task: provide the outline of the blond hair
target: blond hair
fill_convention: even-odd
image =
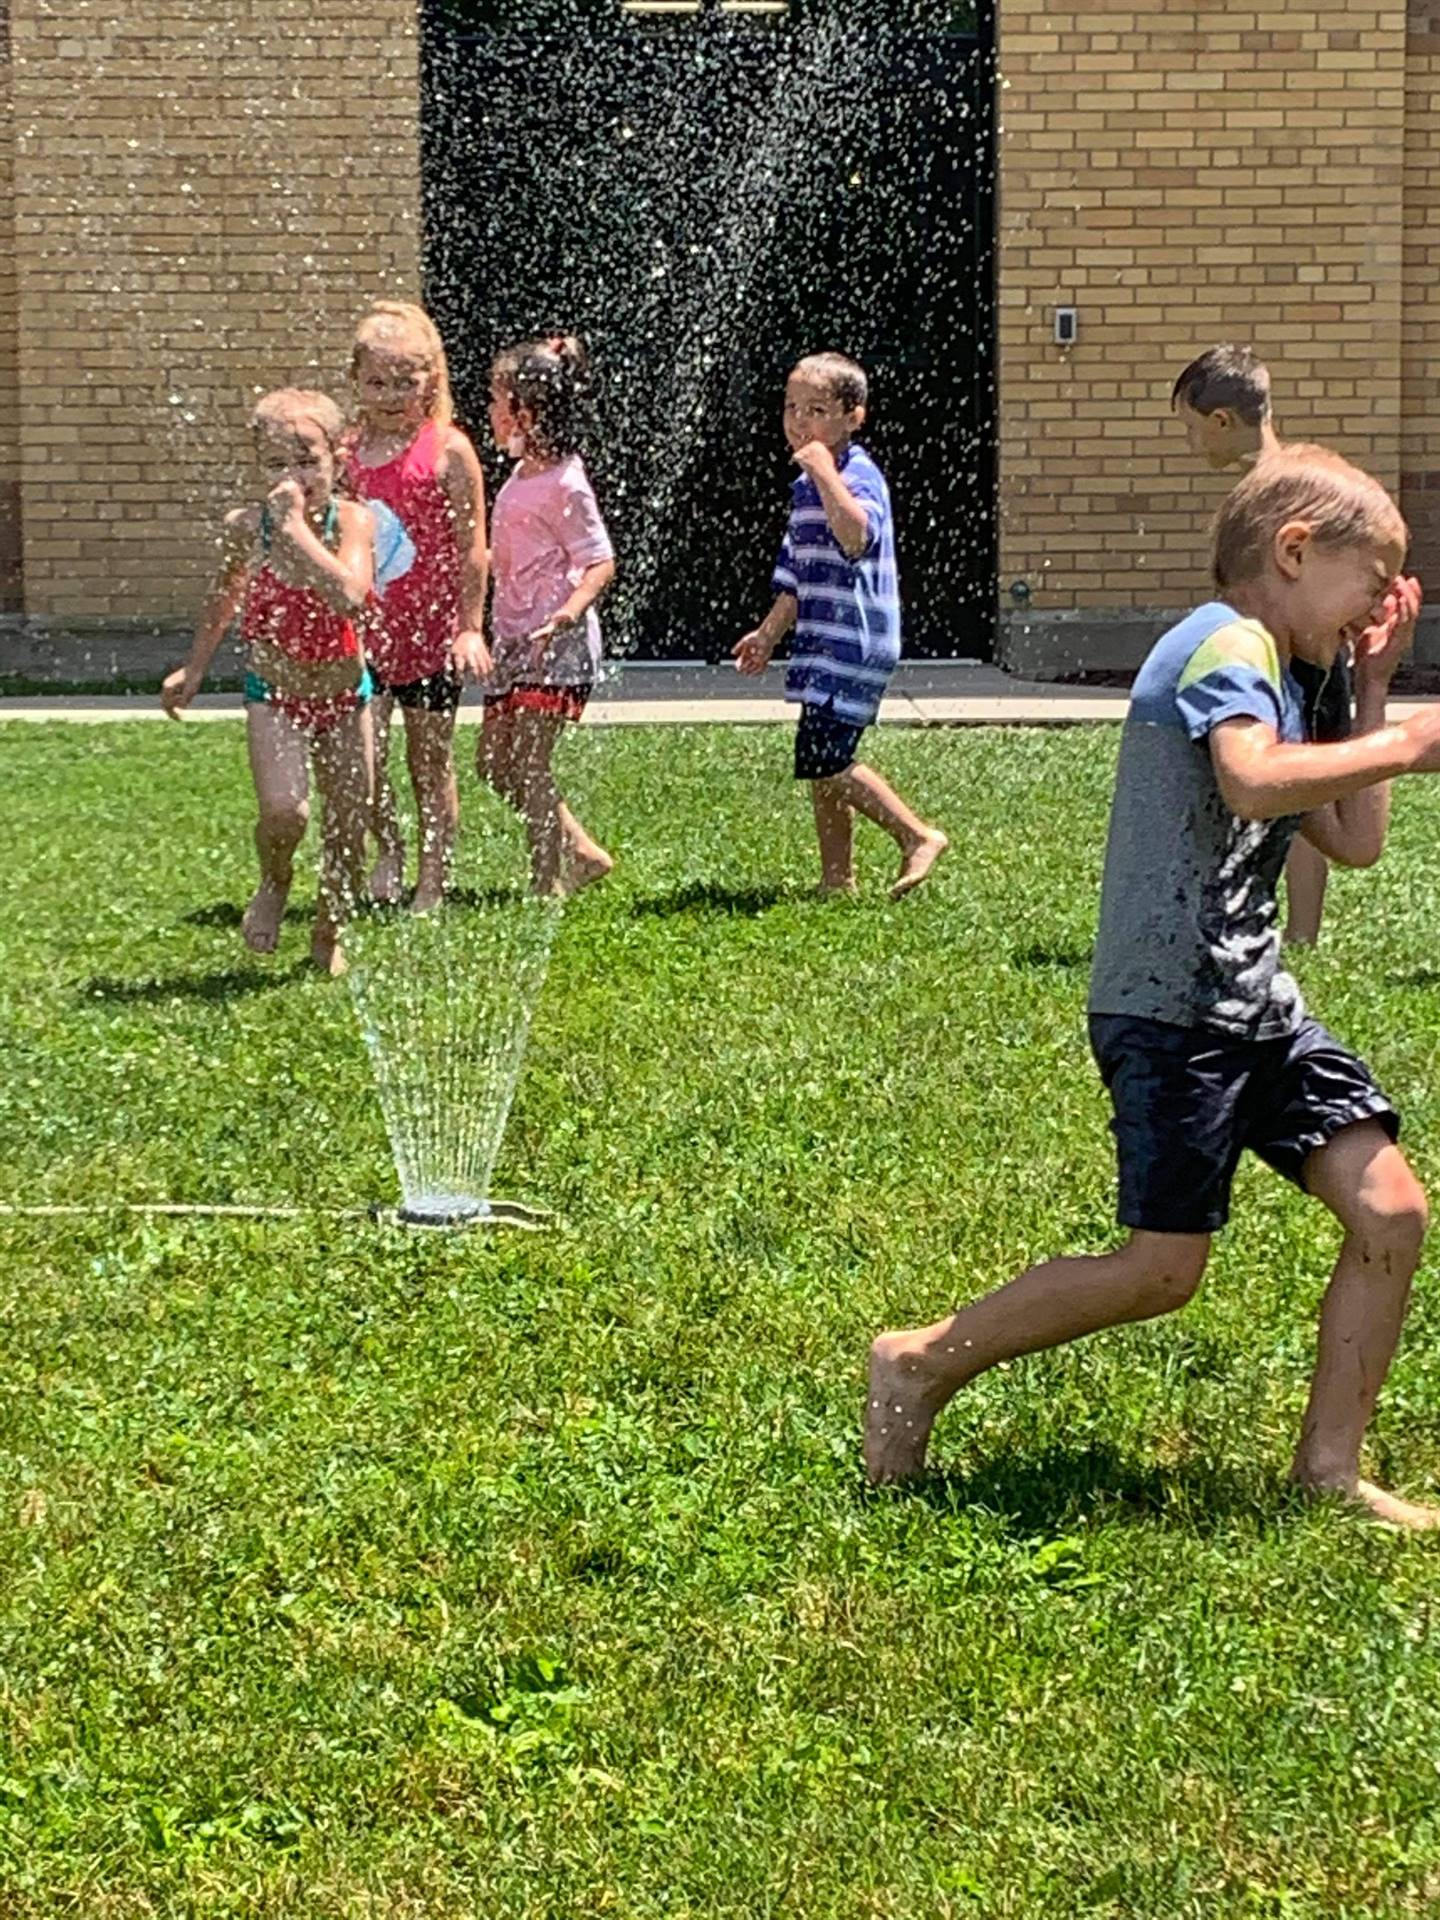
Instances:
[[[1215,585],[1222,589],[1258,575],[1277,534],[1290,522],[1304,522],[1316,543],[1332,546],[1364,545],[1397,549],[1403,555],[1409,544],[1409,531],[1398,507],[1380,482],[1327,448],[1315,445],[1292,444],[1264,456],[1222,504],[1214,524],[1212,567]]]
[[[267,393],[255,405],[248,420],[252,432],[270,426],[288,427],[298,419],[307,420],[324,434],[332,452],[338,450],[344,431],[343,413],[335,401],[322,392],[295,388],[282,388]]]
[[[364,350],[376,350],[401,353],[425,363],[434,378],[427,408],[430,417],[443,427],[453,422],[453,403],[444,343],[433,320],[421,306],[405,301],[383,300],[375,302],[356,327],[352,352],[351,373],[358,371],[359,356]]]

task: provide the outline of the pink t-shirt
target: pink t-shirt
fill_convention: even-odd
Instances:
[[[516,467],[496,495],[491,518],[491,555],[494,586],[491,615],[494,639],[494,670],[486,691],[503,693],[518,680],[571,686],[594,681],[601,659],[601,631],[595,610],[590,608],[583,626],[557,636],[536,668],[520,643],[555,616],[587,568],[613,559],[613,549],[581,458],[572,455],[533,474]]]

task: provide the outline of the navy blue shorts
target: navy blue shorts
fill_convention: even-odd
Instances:
[[[380,675],[375,676],[376,695],[392,697],[402,709],[451,714],[459,707],[462,691],[462,680],[453,670],[443,669],[421,679],[399,685],[388,682]]]
[[[1400,1118],[1363,1063],[1314,1020],[1306,1019],[1293,1035],[1257,1041],[1135,1017],[1092,1014],[1089,1023],[1092,1050],[1113,1102],[1119,1177],[1119,1223],[1152,1233],[1213,1233],[1228,1220],[1231,1184],[1242,1152],[1246,1147],[1301,1188],[1306,1157],[1348,1125],[1373,1118],[1396,1141]]]
[[[822,706],[807,703],[802,705],[795,743],[795,778],[804,782],[836,777],[846,772],[856,759],[861,738],[866,728],[838,717],[829,703]]]

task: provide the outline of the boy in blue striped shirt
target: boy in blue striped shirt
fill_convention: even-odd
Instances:
[[[811,785],[822,870],[822,892],[854,893],[853,818],[857,811],[889,833],[901,850],[902,865],[890,897],[900,899],[922,883],[949,843],[944,833],[920,820],[876,772],[855,758],[862,735],[874,719],[900,651],[900,609],[891,504],[884,476],[854,437],[865,420],[868,389],[864,369],[842,355],[826,353],[802,359],[787,381],[783,427],[801,473],[794,483],[790,519],[773,580],[776,601],[763,623],[733,649],[741,673],[763,674],[779,641],[793,629],[794,637],[786,680],[786,700],[802,705],[795,750],[795,777]]]

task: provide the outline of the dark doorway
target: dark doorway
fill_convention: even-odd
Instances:
[[[612,647],[642,658],[720,658],[763,611],[794,471],[779,428],[784,374],[801,353],[834,348],[858,358],[872,375],[871,419],[864,436],[889,478],[896,505],[907,654],[987,659],[992,649],[996,562],[994,208],[995,128],[992,0],[793,0],[424,0],[422,132],[426,297],[450,348],[458,408],[496,481],[503,473],[484,429],[490,359],[500,347],[543,330],[576,330],[590,343],[598,394],[587,458],[621,564],[606,624]]]

